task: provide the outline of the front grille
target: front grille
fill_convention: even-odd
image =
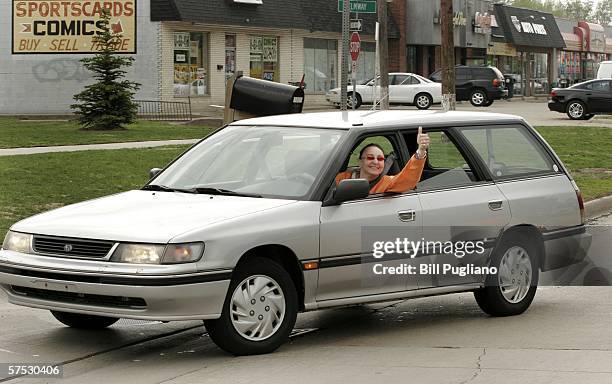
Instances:
[[[11,286],[12,291],[17,294],[37,299],[47,300],[73,304],[82,304],[109,307],[140,309],[146,308],[146,303],[144,299],[140,298],[100,295],[48,290],[27,287],[15,286]]]
[[[97,240],[70,238],[53,237],[34,235],[33,244],[33,248],[34,252],[42,254],[48,254],[71,257],[93,258],[98,259],[104,258],[110,251],[114,245],[113,242]]]

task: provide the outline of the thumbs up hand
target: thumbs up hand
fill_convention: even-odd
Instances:
[[[423,131],[422,127],[418,127],[417,143],[418,145],[417,156],[420,160],[426,156],[426,152],[428,148],[430,143],[430,139],[427,133],[423,133]]]

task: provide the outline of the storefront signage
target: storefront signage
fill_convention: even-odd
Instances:
[[[13,25],[12,54],[34,54],[49,53],[60,54],[95,53],[101,49],[99,45],[93,38],[101,33],[100,24],[100,18],[104,9],[108,10],[111,16],[110,27],[112,32],[121,35],[115,39],[115,50],[122,53],[136,53],[136,0],[89,0],[85,1],[77,0],[52,0],[48,1],[34,0],[13,0],[12,5]]]
[[[487,49],[487,55],[498,56],[516,56],[517,52],[515,47],[507,43],[493,42]]]
[[[459,11],[454,13],[453,18],[453,25],[456,26],[466,26],[467,24],[467,20],[462,11]],[[441,23],[440,12],[439,10],[435,12],[433,20],[434,24],[439,24]]]
[[[488,12],[482,13],[477,11],[474,18],[474,32],[482,34],[490,34],[491,32],[492,19],[490,14]]]
[[[173,36],[174,36],[174,50],[189,50],[190,44],[190,33],[188,32],[175,32]]]
[[[263,57],[264,62],[276,62],[278,57],[277,44],[277,37],[263,37],[262,41]]]
[[[522,22],[515,16],[511,16],[512,23],[518,32],[523,33],[543,35],[547,35],[546,27],[542,24],[527,22]]]

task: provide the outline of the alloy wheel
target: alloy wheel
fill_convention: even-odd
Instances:
[[[569,105],[568,111],[572,118],[578,119],[582,117],[584,114],[584,109],[581,103],[573,103]]]
[[[476,92],[472,94],[472,101],[474,105],[479,105],[477,106],[483,105],[485,101],[485,97],[483,93],[481,92]]]
[[[429,97],[425,95],[422,95],[417,98],[417,102],[416,102],[418,107],[425,109],[429,107],[430,103]]]

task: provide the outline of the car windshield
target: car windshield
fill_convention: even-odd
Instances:
[[[275,198],[298,199],[305,197],[321,174],[323,168],[340,139],[346,131],[329,129],[259,126],[230,126],[216,133],[192,148],[173,163],[144,188],[169,191],[255,196]]]

